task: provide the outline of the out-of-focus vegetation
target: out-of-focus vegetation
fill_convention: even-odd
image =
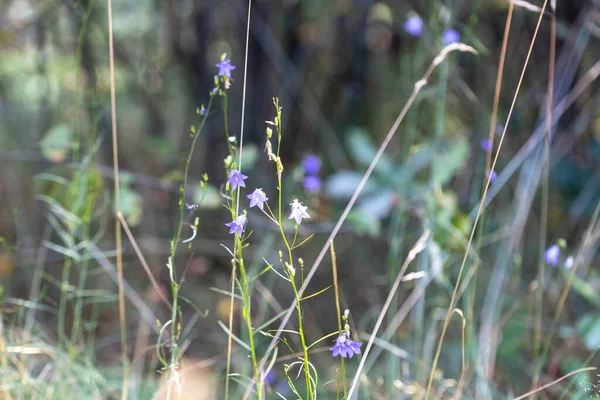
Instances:
[[[123,232],[125,326],[120,320],[115,219],[107,1],[7,0],[0,4],[0,328],[0,391],[2,398],[118,398],[126,381],[128,398],[224,398],[227,365],[230,361],[229,398],[242,398],[254,373],[248,354],[244,293],[230,303],[232,239],[225,224],[233,219],[221,204],[234,204],[227,182],[230,165],[222,166],[227,153],[238,161],[245,62],[247,70],[242,171],[249,176],[242,199],[252,231],[245,254],[255,351],[262,357],[296,291],[264,266],[282,259],[284,229],[244,201],[253,188],[263,188],[274,211],[279,187],[285,206],[300,198],[311,216],[297,229],[298,242],[315,235],[295,251],[307,266],[296,274],[307,274],[413,90],[452,35],[478,52],[450,52],[437,67],[416,98],[335,239],[338,281],[334,288],[330,258],[324,259],[305,293],[320,295],[302,301],[302,331],[311,343],[338,331],[337,291],[342,311],[349,308],[352,336],[365,349],[383,305],[412,247],[425,230],[430,232],[424,248],[410,264],[365,361],[356,398],[510,399],[583,367],[600,367],[600,277],[597,266],[600,199],[600,91],[600,6],[592,0],[550,1],[517,2],[512,14],[496,119],[494,97],[509,1],[465,1],[259,0],[252,4],[248,56],[245,60],[247,3],[241,0],[112,1],[119,164],[120,208],[135,243]],[[300,370],[283,371],[300,347],[294,316],[284,332],[291,348],[281,345],[264,384],[264,398],[308,398]],[[329,350],[337,337],[330,336],[310,349],[311,362],[319,376],[319,398],[343,398],[341,370],[350,386],[362,356],[339,362]],[[597,370],[579,372],[536,395],[548,399],[587,399],[599,394]],[[279,186],[265,150],[265,122],[274,119],[273,97],[281,106],[283,184]],[[478,224],[471,239],[489,167],[499,149],[497,162]],[[230,80],[215,75],[223,53],[236,65]],[[189,237],[188,221],[195,238],[173,249],[173,234],[183,225],[182,239]],[[458,315],[443,329],[456,286]],[[173,264],[181,298],[173,314]],[[232,315],[234,339],[229,358],[227,326]],[[512,114],[511,107],[526,59],[528,63]],[[122,327],[126,336],[128,364],[122,364]],[[320,166],[307,165],[307,156],[317,156]],[[287,378],[296,383],[300,394],[291,393]],[[492,132],[491,151],[481,142]],[[547,7],[535,34],[541,7]],[[188,166],[187,189],[180,190]]]

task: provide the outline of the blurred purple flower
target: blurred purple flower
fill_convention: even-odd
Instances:
[[[236,67],[230,63],[229,57],[228,59],[227,56],[224,60],[217,64],[216,65],[218,68],[218,76],[225,76],[229,78],[231,78],[231,71],[235,69]]]
[[[250,200],[250,208],[257,206],[262,210],[264,210],[264,204],[268,199],[266,195],[262,189],[255,189],[253,193],[247,196]]]
[[[317,192],[320,190],[321,186],[322,183],[320,178],[316,176],[306,176],[304,179],[303,184],[305,188],[306,189],[311,192]]]
[[[492,142],[487,138],[486,138],[481,141],[481,147],[484,151],[488,152],[492,150]]]
[[[492,184],[496,181],[497,177],[497,173],[494,171],[492,171],[488,170],[486,175],[489,177],[490,181],[491,185]]]
[[[231,222],[230,223],[226,223],[225,225],[230,227],[229,235],[230,234],[237,234],[239,238],[241,238],[243,234],[244,228],[247,221],[246,215],[245,214],[241,214]]]
[[[321,165],[321,160],[318,156],[314,155],[309,155],[305,156],[302,162],[303,167],[305,174],[310,175],[317,175],[319,172]]]
[[[461,41],[460,40],[460,33],[456,30],[452,28],[448,28],[443,32],[442,39],[444,44],[447,45]]]
[[[421,34],[423,25],[423,22],[420,17],[416,16],[412,16],[405,22],[404,27],[405,31],[410,35],[416,37],[417,37]]]
[[[289,219],[295,219],[296,223],[300,225],[303,218],[310,218],[309,214],[307,212],[307,206],[304,206],[296,199],[290,204],[291,208],[291,212],[289,216]]]
[[[203,116],[206,114],[206,110],[204,106],[203,105],[200,111],[200,115],[204,115]]]
[[[351,358],[355,354],[361,354],[360,348],[362,344],[361,342],[355,342],[351,339],[347,338],[346,333],[342,333],[336,340],[335,345],[329,349],[332,351],[332,358],[340,355],[345,358]]]
[[[242,187],[246,187],[245,186],[244,180],[248,178],[249,177],[236,170],[231,170],[229,178],[227,182],[231,185],[231,190],[234,191],[238,186]]]
[[[555,266],[558,263],[560,255],[560,249],[558,245],[554,245],[550,247],[544,252],[544,257],[546,262],[551,265]]]

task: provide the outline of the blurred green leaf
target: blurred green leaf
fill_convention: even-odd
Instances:
[[[364,197],[357,208],[362,212],[381,219],[388,216],[396,202],[396,193],[391,190],[383,190]]]
[[[40,144],[43,155],[49,160],[55,163],[59,163],[65,160],[72,147],[72,143],[73,131],[69,125],[63,124],[59,124],[53,126],[44,136],[41,141]]]
[[[141,195],[136,191],[127,186],[121,185],[120,190],[120,206],[121,210],[127,222],[130,226],[134,226],[138,225],[141,221],[143,213],[143,199]]]
[[[380,220],[376,217],[368,213],[359,210],[355,210],[350,212],[347,219],[354,232],[360,235],[368,235],[372,237],[376,237],[381,231],[381,224]]]
[[[363,176],[362,174],[356,172],[342,171],[331,176],[325,183],[325,192],[330,198],[337,199],[345,199],[350,198],[359,184]],[[364,194],[374,191],[377,186],[372,182],[368,180],[362,192]]]
[[[198,186],[194,192],[193,197],[194,204],[198,204],[200,208],[207,209],[218,209],[221,205],[223,201],[218,189],[214,185],[208,184],[203,187]]]
[[[353,128],[349,133],[347,139],[347,146],[352,158],[357,162],[365,166],[369,166],[377,152],[377,148],[373,142],[372,138],[363,130],[358,128]],[[375,169],[380,174],[388,176],[393,173],[394,168],[388,157],[384,154],[380,159]]]
[[[464,137],[458,137],[448,144],[448,148],[440,152],[432,161],[432,177],[434,185],[443,185],[449,181],[462,166],[466,161],[469,154],[469,149],[467,141]]]
[[[594,313],[584,315],[579,321],[577,325],[577,330],[582,339],[589,350],[596,350],[600,345],[600,314]]]

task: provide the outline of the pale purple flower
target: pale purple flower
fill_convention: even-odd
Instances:
[[[311,192],[317,192],[320,190],[321,186],[322,183],[320,178],[316,176],[306,176],[304,179],[303,184],[305,188],[306,189]]]
[[[570,269],[572,268],[574,264],[574,260],[573,256],[568,256],[566,260],[565,261],[565,268]]]
[[[492,143],[488,138],[484,138],[481,142],[481,147],[484,151],[488,152],[492,150]]]
[[[268,199],[266,195],[262,189],[255,189],[253,193],[247,196],[250,200],[250,208],[257,206],[262,210],[264,210],[264,204]]]
[[[448,28],[443,32],[442,39],[444,44],[447,45],[461,41],[460,40],[460,33],[456,30],[452,28]]]
[[[204,115],[203,116],[206,114],[206,110],[204,106],[203,105],[200,111],[200,115]]]
[[[241,238],[243,234],[244,228],[247,221],[246,214],[242,214],[237,217],[231,222],[230,223],[226,223],[225,225],[230,227],[230,229],[229,234],[237,234],[239,238]]]
[[[405,22],[404,27],[404,28],[408,34],[412,36],[417,37],[421,34],[423,25],[423,22],[420,17],[416,16],[412,16]]]
[[[231,190],[234,191],[238,186],[242,187],[246,187],[245,186],[244,180],[248,178],[249,177],[236,170],[231,170],[229,178],[227,182],[231,185]]]
[[[303,167],[305,174],[310,175],[317,175],[319,172],[321,165],[321,160],[318,156],[314,155],[309,155],[305,156],[302,162]]]
[[[486,175],[487,175],[490,180],[491,185],[492,184],[496,181],[497,177],[497,173],[494,171],[492,171],[488,170]]]
[[[560,255],[560,249],[558,245],[554,245],[550,247],[544,252],[544,257],[546,262],[551,265],[555,266],[558,263]]]
[[[227,56],[224,60],[217,64],[216,65],[218,68],[218,76],[225,76],[229,78],[231,78],[231,71],[235,69],[236,67],[230,63],[229,57],[228,59]]]
[[[329,349],[332,351],[332,358],[340,355],[345,358],[351,358],[355,354],[361,354],[360,348],[362,344],[361,342],[355,342],[347,337],[346,333],[342,333],[336,340],[335,345]]]
[[[307,206],[304,206],[296,199],[290,204],[291,208],[291,212],[289,216],[289,219],[295,219],[296,223],[300,225],[303,218],[310,218],[309,214],[307,212]]]

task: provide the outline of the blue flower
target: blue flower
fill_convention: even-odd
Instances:
[[[494,171],[492,171],[488,170],[486,175],[487,175],[490,180],[490,184],[491,182],[492,184],[496,181],[497,177],[497,173]]]
[[[204,115],[203,116],[206,114],[206,110],[204,106],[203,105],[200,111],[200,115]]]
[[[461,41],[460,40],[460,33],[456,30],[452,28],[448,28],[443,32],[442,39],[445,45],[447,45]]]
[[[321,183],[322,183],[320,178],[316,176],[306,176],[304,179],[303,184],[305,188],[306,189],[311,192],[317,192],[319,191],[321,187]]]
[[[310,175],[317,175],[319,172],[321,165],[321,160],[318,156],[314,155],[309,155],[305,156],[302,162],[303,167],[305,174]]]
[[[226,57],[219,63],[215,65],[218,67],[218,76],[225,76],[229,78],[231,78],[231,71],[235,69],[236,67],[230,63],[230,61],[228,57]]]
[[[227,182],[231,185],[231,190],[234,191],[238,186],[242,187],[246,187],[245,186],[244,180],[248,178],[249,177],[236,170],[231,170],[229,178]]]
[[[544,257],[546,262],[551,265],[555,266],[558,263],[560,255],[560,248],[555,244],[547,249],[544,253]]]
[[[239,238],[241,238],[243,234],[244,228],[247,221],[246,215],[245,214],[241,214],[231,222],[230,223],[226,223],[225,225],[230,227],[229,235],[230,234],[237,234]]]
[[[332,351],[332,358],[340,355],[345,358],[351,358],[355,354],[361,354],[360,348],[362,344],[361,342],[355,342],[351,339],[347,338],[346,333],[342,333],[336,340],[335,345],[329,349]]]
[[[417,37],[421,34],[423,25],[423,22],[420,17],[416,16],[412,16],[405,22],[404,27],[404,28],[408,34],[412,36]]]
[[[486,138],[481,141],[481,147],[484,151],[488,152],[492,150],[492,142],[487,138]]]
[[[289,216],[289,219],[295,219],[295,220],[298,225],[301,224],[302,219],[305,218],[310,218],[310,217],[307,212],[307,206],[304,206],[296,199],[290,204],[291,208],[291,212]]]
[[[250,208],[257,206],[262,210],[264,210],[264,204],[268,199],[262,189],[255,189],[255,191],[251,194],[246,197],[250,199]]]

